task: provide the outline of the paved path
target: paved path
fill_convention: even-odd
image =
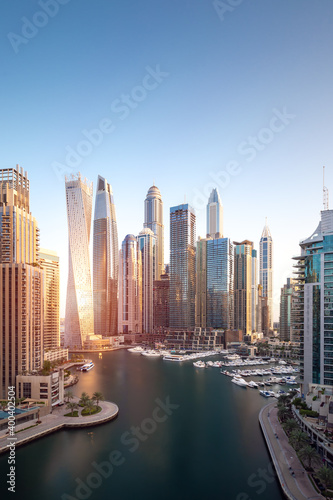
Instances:
[[[298,458],[296,452],[289,443],[286,435],[278,420],[277,413],[276,402],[264,406],[259,415],[259,420],[268,447],[282,488],[287,498],[294,500],[324,500],[324,497],[315,490],[306,472]]]
[[[118,415],[119,409],[117,405],[107,401],[103,401],[98,403],[102,409],[100,413],[89,416],[82,416],[80,407],[78,417],[66,417],[63,415],[70,412],[65,405],[60,407],[54,407],[52,413],[40,418],[41,423],[36,426],[36,420],[30,420],[16,426],[15,431],[21,430],[12,437],[6,434],[6,429],[0,431],[0,453],[8,451],[10,441],[15,441],[16,447],[55,431],[66,428],[79,428],[101,424],[114,419]],[[74,398],[72,402],[78,402],[79,398]],[[34,427],[28,429],[32,424]]]

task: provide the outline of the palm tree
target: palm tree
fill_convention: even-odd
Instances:
[[[102,393],[100,392],[95,392],[92,397],[93,398],[91,399],[96,401],[96,405],[98,408],[98,405],[100,401],[104,401],[104,397]]]
[[[303,446],[303,445],[309,441],[308,435],[301,430],[299,429],[295,429],[295,430],[291,432],[289,440],[292,445],[296,451],[300,450]]]
[[[281,394],[278,400],[278,406],[290,406],[291,402],[290,400],[290,396],[287,394]]]
[[[86,406],[86,404],[90,399],[89,395],[85,392],[82,392],[81,397],[79,401],[79,404],[83,406]]]
[[[282,422],[286,422],[289,418],[290,420],[292,415],[290,410],[291,409],[289,409],[285,407],[280,407],[278,411],[278,417]]]
[[[293,419],[288,419],[283,425],[284,430],[288,433],[290,433],[294,430],[298,428],[298,426],[297,422]]]
[[[65,390],[64,397],[66,400],[67,398],[67,402],[68,404],[70,400],[74,398],[73,393],[71,391],[67,390],[66,392]]]
[[[68,402],[66,406],[66,408],[70,409],[72,414],[73,417],[73,412],[78,408],[78,404],[73,402]]]
[[[333,473],[332,469],[331,469],[326,466],[322,466],[316,473],[316,475],[321,482],[322,482],[326,489],[330,487],[333,487]]]
[[[308,445],[300,449],[299,454],[299,455],[301,459],[306,461],[308,465],[308,468],[311,469],[311,467],[312,463],[316,461],[319,462],[320,458],[317,452],[312,446]]]
[[[91,412],[95,407],[95,406],[92,400],[90,399],[88,399],[85,405],[85,408],[83,409],[87,409],[89,412],[89,416],[91,413]]]

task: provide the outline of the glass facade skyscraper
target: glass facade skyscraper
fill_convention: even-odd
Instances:
[[[195,295],[196,291],[195,266],[195,256],[196,218],[194,210],[191,206],[186,204],[175,206],[170,208],[170,302],[169,307],[170,315],[169,328],[176,328],[193,329],[195,325]]]
[[[118,324],[118,331],[121,333],[142,333],[142,266],[140,254],[138,246],[138,240],[134,235],[130,234],[125,237],[122,243],[121,249],[119,253],[119,281]]]
[[[94,218],[93,235],[93,290],[94,312],[94,333],[98,335],[116,335],[118,332],[118,283],[119,261],[118,237],[115,207],[112,188],[103,177],[98,176]]]
[[[234,271],[233,267],[234,261],[233,250],[233,246],[231,242],[228,238],[215,238],[213,239],[199,239],[197,243],[196,256],[196,326],[207,328],[212,328],[233,329],[234,321],[234,288]]]
[[[144,227],[152,230],[156,237],[156,255],[155,264],[156,268],[155,273],[156,279],[159,279],[164,270],[164,236],[163,213],[163,204],[161,194],[158,188],[154,185],[148,190],[144,205]]]
[[[300,243],[301,255],[294,257],[296,261],[296,290],[297,300],[293,300],[292,323],[295,338],[299,337],[300,343],[301,379],[304,386],[302,392],[307,392],[309,383],[325,385],[333,385],[333,210],[323,210],[321,214],[321,220],[316,230],[311,236]]]
[[[281,288],[280,305],[280,322],[279,320],[280,328],[280,340],[287,342],[291,340],[292,313],[292,299],[294,288],[294,279],[288,278],[286,284]]]
[[[90,263],[89,247],[91,223],[93,187],[86,179],[82,180],[80,174],[74,175],[65,181],[67,211],[69,246],[69,261],[67,291],[66,309],[65,318],[65,347],[76,348],[82,348],[87,336],[94,333],[93,304]]]
[[[262,287],[262,297],[267,298],[268,314],[268,328],[273,328],[273,242],[269,228],[266,222],[261,236],[260,243],[260,284]]]

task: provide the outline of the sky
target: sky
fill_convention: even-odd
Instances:
[[[323,205],[323,183],[322,166],[326,166],[325,185],[333,191],[332,137],[333,39],[332,23],[333,5],[330,0],[315,3],[309,0],[255,0],[143,0],[136,2],[125,0],[44,0],[24,2],[14,1],[2,3],[0,20],[1,92],[1,168],[11,168],[18,164],[27,171],[30,182],[30,210],[39,223],[42,247],[57,251],[60,257],[61,275],[61,316],[65,310],[68,263],[68,243],[64,177],[79,172],[95,184],[100,173],[112,185],[117,214],[119,244],[129,232],[136,235],[142,230],[144,201],[148,188],[154,183],[160,188],[164,204],[165,262],[169,255],[169,208],[187,201],[197,210],[197,236],[205,237],[205,207],[211,189],[218,187],[224,210],[224,235],[233,241],[252,240],[256,249],[267,217],[274,243],[274,320],[278,321],[280,289],[292,273],[292,256],[299,253],[299,241],[311,235],[318,223]]]

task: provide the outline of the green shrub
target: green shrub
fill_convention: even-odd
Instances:
[[[72,414],[71,412],[64,415],[66,417],[78,417],[79,415],[78,416],[78,411],[76,410],[72,412],[74,413]]]
[[[302,416],[306,416],[315,418],[319,416],[319,413],[315,411],[303,409],[302,410],[301,408],[300,413]]]

